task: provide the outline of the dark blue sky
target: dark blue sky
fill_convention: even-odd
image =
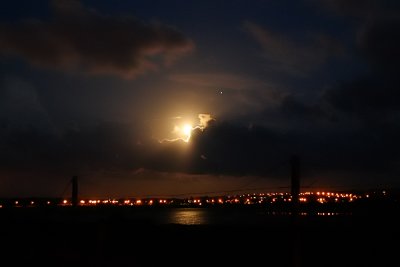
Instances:
[[[82,194],[88,196],[130,196],[217,191],[251,188],[275,188],[289,185],[289,157],[294,154],[300,155],[303,165],[303,186],[356,189],[399,186],[400,142],[400,118],[398,62],[400,58],[400,10],[398,1],[346,1],[342,0],[266,1],[69,1],[4,1],[0,10],[0,196],[58,196],[73,175],[82,177]],[[193,128],[190,138],[182,131],[186,123]]]

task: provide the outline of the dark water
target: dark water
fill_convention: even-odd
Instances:
[[[272,211],[259,207],[246,207],[208,208],[160,207],[151,208],[147,207],[140,208],[136,207],[79,207],[75,208],[69,207],[61,207],[56,208],[13,208],[6,210],[0,210],[0,214],[2,222],[17,223],[39,222],[54,223],[66,222],[83,223],[114,222],[112,221],[129,222],[135,224],[164,225],[174,224],[177,225],[235,225],[239,226],[252,225],[267,225],[276,221],[291,221],[291,213],[287,211]],[[333,220],[351,221],[358,216],[352,216],[353,212],[337,212],[325,211],[312,213],[306,212],[299,212],[298,216],[301,221],[319,218],[329,217]]]
[[[2,266],[151,266],[213,266],[217,265],[230,266],[399,266],[400,221],[395,214],[367,215],[360,216],[337,214],[293,217],[286,214],[272,214],[263,209],[160,208],[154,209],[131,209],[95,208],[91,209],[46,209],[42,210],[28,209],[0,210],[0,223],[1,246],[0,253]]]
[[[72,223],[88,223],[111,222],[129,222],[135,224],[160,225],[170,225],[170,224],[187,226],[206,225],[258,225],[267,224],[277,219],[286,219],[291,217],[288,212],[270,212],[261,208],[149,208],[113,207],[79,207],[75,209],[71,207],[64,207],[62,208],[45,208],[41,209],[33,208],[16,208],[5,211],[1,211],[3,222],[16,223],[63,223],[67,222]]]

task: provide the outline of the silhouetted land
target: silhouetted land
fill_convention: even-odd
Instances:
[[[0,208],[1,230],[1,259],[4,264],[7,259],[11,262],[10,266],[25,265],[48,266],[187,266],[193,265],[214,266],[218,265],[231,266],[399,266],[400,220],[398,216],[400,210],[397,202],[377,202],[353,207],[350,215],[320,216],[316,214],[304,216],[273,215],[263,207],[256,206],[250,207],[189,208],[163,207],[57,207],[27,208]],[[196,223],[197,216],[203,218],[200,224],[188,225],[173,223],[177,212],[179,216],[187,214],[195,216],[186,221]]]

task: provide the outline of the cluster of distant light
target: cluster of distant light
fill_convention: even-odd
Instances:
[[[119,206],[163,206],[167,205],[190,206],[202,206],[225,205],[252,205],[269,204],[288,203],[293,201],[291,193],[254,193],[252,194],[246,194],[211,197],[207,196],[199,197],[191,197],[182,199],[176,198],[138,198],[116,199],[112,198],[102,199],[80,199],[77,205],[82,206],[102,206],[106,205]],[[322,204],[331,203],[349,203],[364,198],[368,199],[371,196],[387,197],[386,191],[381,191],[370,193],[366,193],[360,194],[354,193],[332,192],[318,191],[316,192],[306,192],[300,193],[298,198],[300,203],[318,203]],[[0,209],[6,206],[17,207],[57,206],[72,206],[72,199],[30,199],[13,200],[4,200],[0,202]]]
[[[320,203],[339,202],[352,202],[357,199],[361,199],[363,196],[360,194],[346,193],[324,192],[307,192],[303,193],[300,193],[299,201],[302,202],[307,202],[311,200],[315,200]],[[368,198],[370,194],[366,194],[365,197]],[[381,193],[386,194],[385,190]]]

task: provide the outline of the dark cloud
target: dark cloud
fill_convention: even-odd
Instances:
[[[279,152],[278,147],[286,142],[277,142],[277,135],[265,129],[254,127],[250,129],[225,123],[219,124],[209,120],[208,127],[203,131],[199,129],[194,130],[189,144],[181,140],[170,142],[162,142],[139,135],[132,125],[128,125],[113,123],[101,124],[94,128],[87,128],[83,130],[66,130],[61,134],[47,133],[34,128],[17,129],[2,131],[0,145],[2,149],[0,153],[0,165],[2,170],[19,171],[26,169],[38,171],[49,169],[70,173],[75,171],[96,170],[114,170],[122,172],[133,171],[141,168],[166,172],[179,172],[197,174],[230,174],[234,175],[261,174],[268,168],[272,150],[275,158]]]
[[[69,173],[79,170],[92,169],[112,169],[125,170],[135,162],[131,147],[134,146],[127,140],[135,140],[135,135],[128,134],[128,128],[112,124],[104,124],[92,129],[78,130],[68,129],[61,133],[52,133],[40,130],[33,127],[21,129],[11,129],[1,134],[1,142],[2,152],[0,156],[2,170],[8,170],[19,171],[25,169],[30,169],[31,171],[50,170],[56,170]]]
[[[373,116],[378,116],[381,120],[383,115],[390,112],[396,112],[400,111],[400,105],[397,100],[400,96],[400,91],[395,83],[388,83],[384,81],[371,78],[364,78],[366,79],[361,79],[350,82],[344,83],[336,88],[333,88],[327,91],[324,96],[325,100],[339,110],[345,112],[357,114],[362,117],[370,118]]]
[[[361,1],[355,0],[320,0],[316,1],[312,0],[314,2],[318,4],[339,15],[350,16],[359,19],[365,20],[381,18],[398,17],[398,10],[400,6],[399,2],[395,0],[385,0],[381,1],[371,0],[365,0]]]
[[[325,92],[323,98],[327,103],[331,104],[334,108],[343,112],[356,115],[364,120],[368,121],[387,120],[400,111],[400,105],[397,100],[400,96],[400,83],[398,67],[400,60],[400,53],[398,48],[400,45],[400,18],[389,18],[376,18],[367,22],[362,24],[358,30],[355,40],[358,55],[362,58],[363,62],[367,63],[368,69],[364,75],[353,77],[353,80],[344,81]]]
[[[363,131],[374,131],[374,128],[385,126],[390,128],[397,127],[396,119],[399,115],[400,106],[396,99],[400,98],[398,63],[400,59],[400,53],[398,48],[400,44],[400,3],[396,1],[368,1],[333,1],[328,0],[316,2],[342,19],[345,17],[352,30],[353,37],[351,46],[358,61],[363,67],[362,73],[338,82],[322,93],[321,106],[332,108],[337,119],[342,121],[354,119],[359,125],[349,125],[349,130],[356,132],[357,127],[363,125]]]
[[[399,73],[398,69],[400,60],[400,16],[396,19],[387,19],[377,20],[366,24],[360,31],[358,37],[358,46],[363,56],[368,60],[374,71],[378,71],[380,75],[385,74],[398,75]]]
[[[325,0],[323,1],[316,1],[318,5],[323,6],[335,14],[350,18],[349,22],[349,26],[354,29],[354,40],[356,49],[355,53],[367,60],[372,67],[372,71],[387,72],[393,73],[397,68],[400,57],[399,47],[400,39],[400,2],[394,0],[377,1],[373,0],[361,1],[353,0],[349,1],[343,0]]]
[[[282,99],[280,110],[284,115],[291,119],[309,120],[315,122],[316,120],[329,118],[330,116],[327,111],[323,109],[322,105],[318,104],[306,104],[297,99],[293,95],[289,95]]]
[[[17,77],[4,79],[0,84],[0,121],[10,129],[18,128],[22,129],[23,128],[35,126],[36,128],[45,129],[52,129],[52,120],[44,106],[42,104],[40,97],[37,92],[35,87],[29,83]]]
[[[326,63],[329,58],[340,56],[344,52],[342,44],[337,40],[325,34],[308,34],[309,38],[305,40],[296,40],[277,32],[262,27],[255,23],[248,21],[244,23],[244,29],[261,45],[264,50],[264,56],[273,69],[294,74],[301,74],[303,75]]]
[[[48,171],[69,175],[73,173],[111,171],[121,176],[140,170],[150,170],[171,173],[202,174],[242,176],[262,176],[266,178],[278,178],[287,179],[289,167],[288,160],[292,154],[300,154],[307,169],[312,169],[320,174],[332,171],[361,171],[390,168],[399,158],[396,152],[400,146],[397,136],[400,132],[400,127],[382,128],[366,131],[362,129],[349,131],[323,132],[313,135],[305,134],[295,129],[284,133],[264,127],[254,125],[247,127],[225,122],[210,121],[207,128],[194,130],[190,141],[159,142],[139,134],[132,125],[112,123],[103,124],[83,130],[66,130],[63,134],[45,133],[32,128],[2,132],[0,142],[0,166],[3,172],[16,173],[27,171],[38,173]]]
[[[0,23],[0,53],[7,55],[16,55],[35,65],[61,69],[72,69],[81,70],[87,73],[100,74],[115,74],[126,78],[130,78],[172,63],[179,57],[193,49],[194,45],[192,41],[172,27],[158,23],[146,23],[133,17],[124,16],[109,16],[101,14],[93,10],[85,9],[79,1],[53,1],[56,15],[51,21],[44,21],[36,19],[27,20],[12,24]]]

